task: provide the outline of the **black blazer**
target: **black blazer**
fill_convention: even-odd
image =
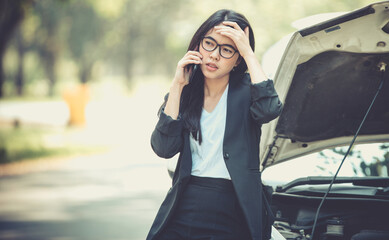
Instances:
[[[240,204],[246,218],[253,240],[270,239],[271,220],[265,210],[259,165],[259,145],[261,133],[261,125],[274,119],[281,113],[282,105],[274,88],[273,81],[269,80],[256,84],[251,84],[250,75],[246,74],[232,74],[230,77],[227,101],[227,112],[225,133],[223,143],[223,151],[224,159]],[[173,210],[191,175],[192,161],[188,130],[184,128],[182,119],[174,120],[162,112],[151,138],[151,144],[155,153],[162,158],[170,158],[180,152],[171,187],[159,210],[148,235],[147,240],[154,239],[167,223]]]

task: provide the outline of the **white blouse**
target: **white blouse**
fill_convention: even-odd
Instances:
[[[211,113],[209,113],[203,108],[200,121],[202,136],[202,141],[201,145],[190,135],[190,144],[192,156],[192,169],[191,174],[195,176],[231,179],[230,175],[225,164],[223,156],[223,142],[225,129],[227,109],[227,98],[229,85],[228,84],[217,105]]]

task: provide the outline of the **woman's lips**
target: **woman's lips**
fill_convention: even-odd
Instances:
[[[212,71],[216,71],[218,69],[217,65],[210,63],[206,64],[206,66],[207,70]]]

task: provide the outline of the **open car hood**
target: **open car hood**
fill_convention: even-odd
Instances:
[[[389,1],[383,1],[300,30],[291,35],[279,63],[277,70],[273,78],[279,96],[285,107],[278,119],[262,126],[261,151],[261,166],[265,167],[326,148],[349,144],[357,130],[374,96],[383,76],[385,80],[383,87],[362,128],[356,142],[377,142],[389,140],[389,7]],[[383,62],[387,64],[385,73],[380,72],[379,64]]]

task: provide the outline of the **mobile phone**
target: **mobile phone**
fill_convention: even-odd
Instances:
[[[198,65],[196,64],[195,64],[190,67],[192,67],[192,71],[191,75],[189,79],[189,83],[191,83],[198,69]]]

